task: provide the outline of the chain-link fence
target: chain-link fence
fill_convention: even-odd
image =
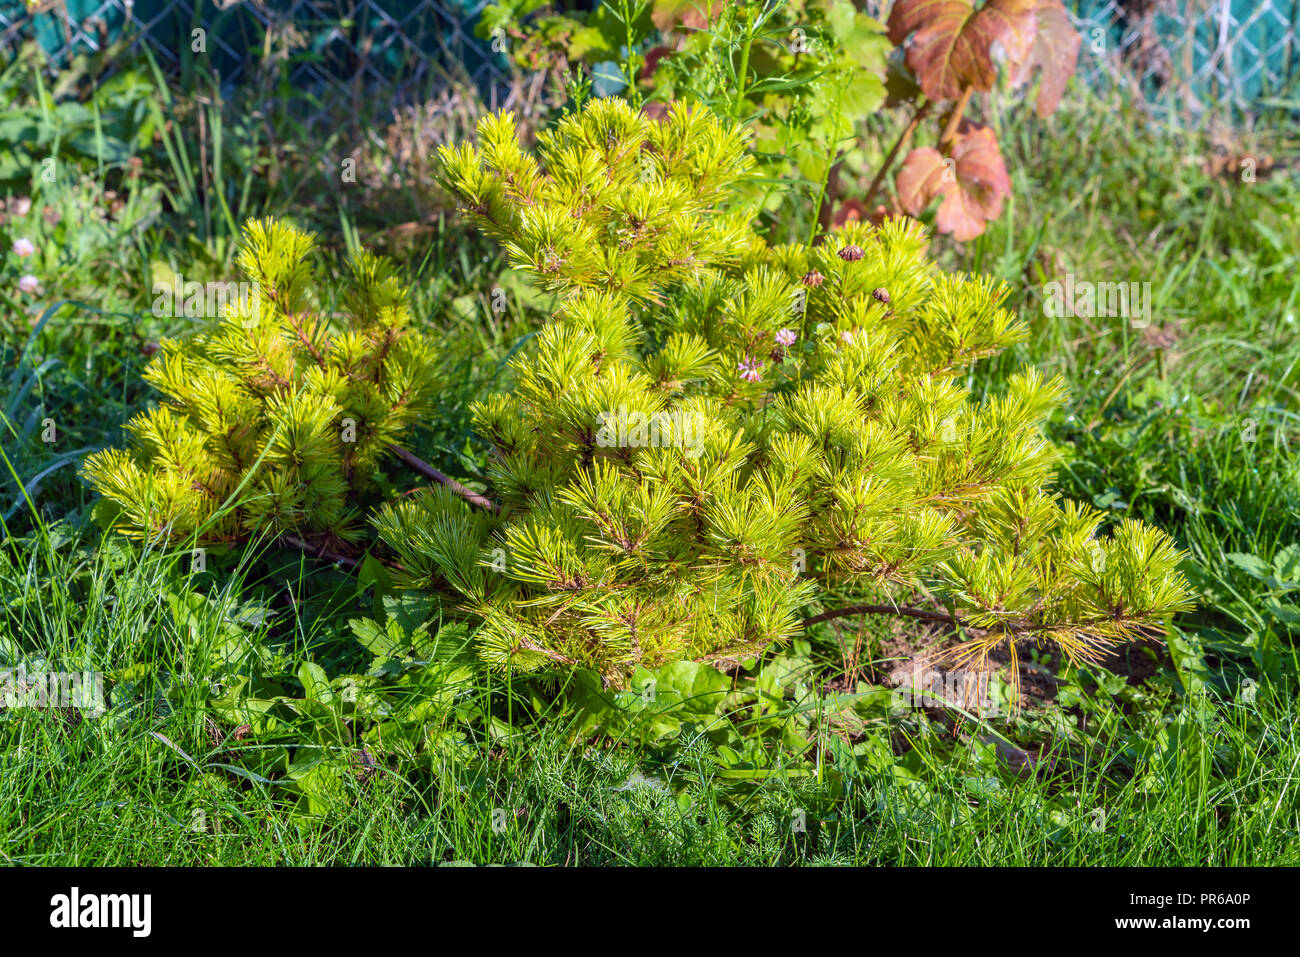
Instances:
[[[1094,86],[1115,82],[1126,84],[1147,99],[1198,113],[1216,104],[1247,111],[1289,100],[1293,106],[1300,102],[1300,0],[1092,0],[1074,4],[1077,24],[1084,37],[1079,66],[1081,77]]]
[[[472,32],[485,0],[192,0],[9,0],[0,0],[0,61],[30,40],[39,44],[52,67],[66,66],[83,54],[124,54],[145,46],[163,70],[176,75],[214,74],[226,95],[253,85],[278,99],[291,102],[293,111],[309,125],[316,120],[363,119],[427,100],[453,87],[473,87],[490,100],[511,85],[507,63]]]
[[[226,86],[272,70],[279,91],[299,95],[319,109],[337,93],[353,106],[412,103],[454,83],[471,83],[490,99],[511,80],[505,60],[472,33],[484,0],[53,0],[0,0],[0,54],[35,38],[56,66],[79,54],[146,43],[163,66],[180,70],[199,48]],[[1199,113],[1210,107],[1252,111],[1267,105],[1295,105],[1300,99],[1300,0],[1065,0],[1084,38],[1079,65],[1080,79],[1096,87],[1122,83],[1153,104]],[[891,0],[863,0],[868,12],[886,15]]]

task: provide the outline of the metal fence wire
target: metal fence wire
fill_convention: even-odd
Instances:
[[[456,82],[472,83],[490,99],[512,79],[504,58],[472,32],[485,0],[55,0],[0,0],[0,54],[10,55],[29,39],[40,44],[53,68],[116,44],[125,50],[146,43],[164,68],[179,69],[201,34],[206,59],[225,87],[235,87],[275,64],[280,89],[302,95],[309,109],[327,110],[334,93],[381,108],[413,103]],[[1224,107],[1249,114],[1265,106],[1295,106],[1300,97],[1300,0],[1065,0],[1084,39],[1078,66],[1079,79],[1097,89],[1121,83],[1153,105],[1198,113]],[[864,0],[867,12],[886,16],[891,0]]]

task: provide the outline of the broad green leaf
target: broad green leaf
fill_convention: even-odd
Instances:
[[[313,662],[303,662],[300,666],[297,673],[299,680],[303,684],[305,696],[309,700],[323,704],[329,704],[335,701],[337,696],[330,686],[329,681],[323,669]]]

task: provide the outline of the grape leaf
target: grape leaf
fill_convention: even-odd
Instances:
[[[1037,0],[1036,18],[1037,28],[1032,47],[1024,58],[1011,63],[1010,80],[1015,87],[1027,82],[1036,69],[1041,70],[1041,77],[1036,103],[1038,117],[1046,117],[1055,112],[1065,91],[1066,84],[1075,71],[1082,38],[1075,29],[1061,0]]]
[[[936,216],[936,228],[960,241],[967,241],[983,234],[986,222],[1001,215],[1003,199],[1010,193],[1010,182],[995,134],[989,127],[963,123],[954,140],[948,157],[933,147],[919,147],[910,152],[896,177],[899,200],[904,210],[913,216],[919,215],[937,194],[943,198]]]
[[[678,23],[689,30],[701,30],[705,28],[718,17],[724,6],[722,0],[712,0],[706,15],[699,0],[655,0],[650,13],[651,19],[656,29],[665,34],[670,33]]]
[[[905,63],[915,73],[926,96],[935,101],[957,99],[968,86],[983,91],[990,90],[997,76],[992,53],[997,43],[1014,63],[1027,57],[1034,41],[1036,0],[989,0],[977,9],[970,0],[900,0],[892,9],[888,23],[890,40],[897,46],[914,33]]]

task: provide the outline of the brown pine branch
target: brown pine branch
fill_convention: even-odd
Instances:
[[[860,604],[829,610],[803,619],[802,624],[804,628],[819,622],[865,614],[884,614],[957,625],[965,625],[962,621],[946,613],[906,606],[899,606],[891,604]]]
[[[285,312],[285,318],[293,330],[297,339],[310,354],[313,360],[318,366],[323,368],[326,364],[324,355],[312,340],[308,332],[291,313]]]
[[[431,480],[444,485],[457,495],[469,503],[496,513],[500,510],[496,504],[484,496],[471,490],[429,465],[409,451],[394,444],[388,446],[389,450],[413,470]]]
[[[342,565],[350,570],[355,568],[361,563],[356,559],[330,550],[323,547],[315,547],[296,535],[290,534],[284,534],[279,537],[280,542],[301,551],[311,557]]]
[[[1101,626],[1117,626],[1126,631],[1131,631],[1146,638],[1159,640],[1165,629],[1159,624],[1121,615],[1100,616],[1069,623],[1048,624],[1029,620],[1003,621],[996,627],[974,626],[964,619],[947,613],[907,606],[888,604],[859,604],[829,610],[803,619],[801,625],[805,627],[824,621],[869,614],[890,615],[944,624],[979,633],[997,633],[1005,637],[1015,637],[1029,632],[1049,636],[1058,631],[1075,632]],[[1110,640],[1106,635],[1100,635],[1101,641]]]

